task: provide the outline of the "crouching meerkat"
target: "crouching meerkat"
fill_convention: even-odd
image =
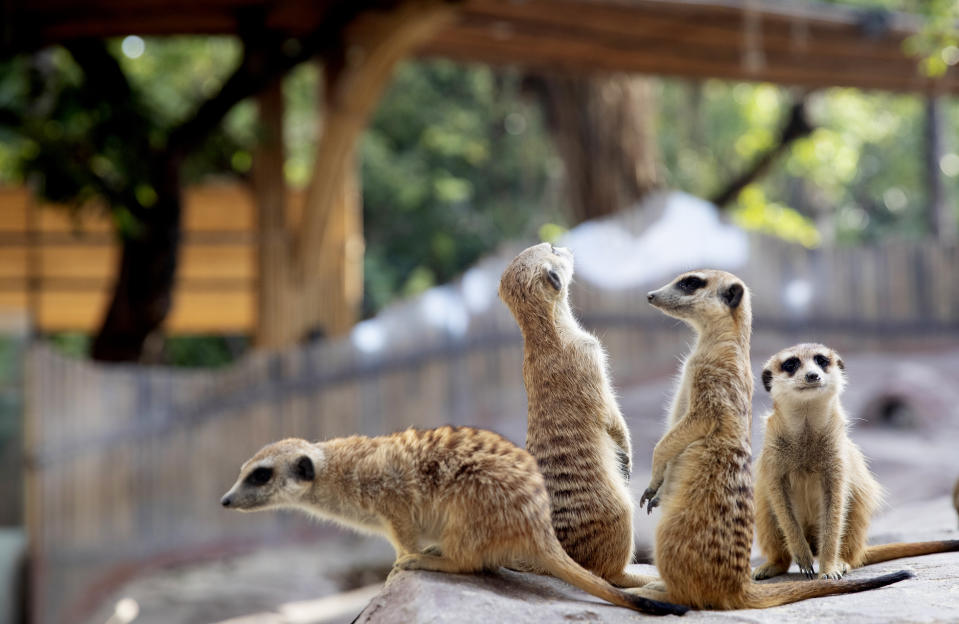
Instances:
[[[901,543],[867,546],[867,535],[870,519],[881,502],[881,487],[869,470],[862,452],[847,435],[848,420],[839,399],[845,385],[844,364],[838,353],[822,344],[806,343],[783,349],[766,362],[762,375],[763,387],[772,394],[773,408],[767,420],[763,447],[756,465],[757,540],[767,561],[753,572],[753,579],[764,579],[786,572],[794,559],[806,577],[814,577],[813,559],[819,557],[819,578],[839,579],[848,569],[903,557],[959,550],[959,540]]]
[[[500,280],[499,295],[512,312],[522,332],[524,344],[523,375],[528,398],[527,450],[535,457],[551,499],[553,527],[560,542],[574,561],[615,585],[623,587],[643,585],[654,578],[625,572],[625,566],[632,562],[634,548],[632,499],[627,486],[631,468],[630,436],[609,379],[605,352],[599,340],[580,326],[569,305],[568,288],[573,276],[573,255],[569,250],[544,243],[525,249],[507,266]]]
[[[824,580],[760,584],[750,578],[750,559],[754,520],[750,441],[751,402],[753,383],[749,357],[751,326],[750,294],[740,279],[724,271],[709,270],[684,273],[662,288],[648,293],[648,302],[666,314],[688,323],[698,335],[694,348],[683,363],[681,376],[672,407],[668,430],[654,448],[651,480],[639,503],[649,501],[647,511],[659,505],[663,511],[655,535],[655,563],[663,580],[628,592],[698,608],[728,609],[772,607],[814,597],[854,592],[883,586],[913,576],[905,571],[865,580],[849,581]]]
[[[577,587],[614,604],[650,614],[683,614],[687,608],[627,594],[579,566],[567,555],[556,538],[551,525],[548,494],[533,457],[493,432],[463,427],[446,427],[429,430],[409,430],[384,437],[348,437],[313,443],[298,439],[286,439],[266,446],[242,465],[238,480],[220,501],[225,508],[247,511],[290,507],[362,532],[384,534],[398,553],[394,569],[465,573],[528,562]]]

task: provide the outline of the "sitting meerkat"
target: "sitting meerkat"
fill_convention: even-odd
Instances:
[[[573,277],[573,254],[567,249],[544,243],[525,249],[507,266],[500,280],[499,295],[512,312],[522,332],[524,343],[523,375],[528,398],[527,450],[535,457],[550,496],[553,527],[560,542],[574,561],[615,585],[623,587],[641,586],[654,578],[625,572],[634,555],[633,502],[628,487],[632,454],[629,433],[610,382],[605,352],[599,340],[580,326],[569,305],[569,286]]]
[[[807,577],[814,577],[813,559],[819,557],[819,578],[840,579],[848,569],[903,557],[959,550],[959,540],[904,543],[867,546],[867,535],[870,519],[881,502],[881,487],[868,469],[863,454],[847,435],[848,420],[839,399],[845,384],[844,363],[837,352],[821,344],[806,343],[786,348],[772,356],[763,367],[762,383],[773,399],[773,409],[767,420],[764,444],[756,465],[757,538],[767,562],[753,572],[754,579],[764,579],[786,572],[794,559]]]
[[[243,464],[237,481],[221,500],[223,507],[244,511],[291,507],[360,531],[383,534],[392,543],[398,555],[393,569],[467,573],[528,562],[559,578],[613,604],[656,615],[683,614],[687,608],[627,594],[579,566],[564,551],[551,527],[549,497],[533,457],[493,432],[463,427],[445,427],[429,430],[411,430],[375,438],[356,436],[313,443],[300,439],[287,439],[268,445]]]
[[[815,597],[855,592],[880,587],[913,576],[904,571],[871,579],[760,584],[749,578],[754,519],[750,437],[751,405],[753,381],[750,363],[751,308],[749,291],[738,277],[722,271],[709,270],[683,273],[667,285],[648,294],[649,303],[668,315],[686,322],[698,334],[694,348],[682,365],[682,374],[671,409],[668,430],[654,447],[651,480],[639,503],[649,501],[647,510],[662,506],[662,518],[656,528],[655,563],[663,580],[626,591],[651,598],[707,609],[766,608]]]

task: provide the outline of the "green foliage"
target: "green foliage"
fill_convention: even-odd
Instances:
[[[817,244],[818,238],[810,235],[810,228],[818,227],[821,237],[851,244],[891,236],[918,238],[926,233],[925,213],[928,199],[924,154],[925,107],[922,97],[834,88],[815,92],[808,100],[808,115],[816,130],[808,137],[797,141],[760,181],[741,195],[733,212],[738,223],[808,244]],[[658,134],[670,185],[703,197],[712,197],[775,142],[795,94],[784,88],[763,84],[733,84],[710,80],[700,85],[665,79],[661,83]],[[953,138],[940,165],[952,198],[959,192],[959,147]],[[948,128],[959,127],[959,107],[955,102],[945,102]]]
[[[365,232],[367,240],[365,312],[372,313],[399,293],[409,295],[451,279],[504,240],[534,234],[544,221],[557,221],[555,211],[542,204],[553,154],[537,108],[520,97],[518,90],[519,76],[511,72],[497,73],[486,67],[465,67],[444,61],[402,64],[372,121],[361,145]]]
[[[215,368],[226,365],[234,361],[247,345],[247,338],[216,335],[185,335],[166,337],[163,341],[163,346],[160,358],[163,364],[175,366]],[[89,352],[90,336],[77,332],[56,332],[47,337],[49,343],[64,355],[76,358],[85,358]],[[4,344],[0,339],[0,375],[3,367],[12,361],[3,350]]]

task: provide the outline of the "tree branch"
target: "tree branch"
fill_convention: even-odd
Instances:
[[[262,91],[272,81],[278,79],[297,65],[315,56],[327,54],[339,47],[344,28],[370,6],[371,2],[353,1],[333,3],[318,27],[312,32],[284,50],[283,42],[276,34],[264,31],[262,16],[249,14],[241,21],[240,35],[244,45],[244,58],[239,66],[215,96],[203,102],[192,116],[171,131],[167,147],[172,154],[187,155],[207,138],[233,106],[241,101]]]
[[[806,117],[806,94],[793,104],[788,118],[780,132],[780,137],[776,145],[756,160],[750,168],[728,185],[711,200],[722,210],[734,200],[744,188],[765,174],[773,163],[790,145],[793,141],[809,135],[814,129]]]

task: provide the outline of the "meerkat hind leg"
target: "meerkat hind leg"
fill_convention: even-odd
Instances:
[[[774,577],[786,573],[789,567],[789,561],[769,561],[757,567],[752,573],[752,578],[755,580],[762,580]]]
[[[483,565],[476,565],[472,563],[453,560],[447,557],[427,554],[411,553],[399,557],[394,564],[394,569],[409,570],[419,570],[452,573],[466,573],[477,572],[483,569]]]

